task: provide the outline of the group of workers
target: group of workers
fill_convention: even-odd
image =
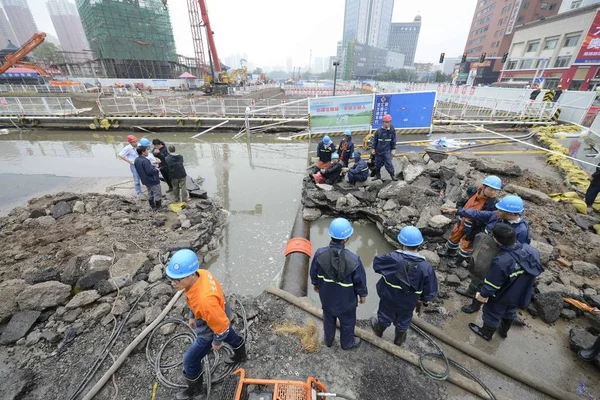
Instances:
[[[142,195],[141,183],[146,186],[148,194],[148,203],[153,210],[161,209],[163,196],[160,182],[159,171],[168,186],[167,193],[173,193],[173,199],[175,203],[186,202],[188,197],[186,186],[186,172],[182,155],[177,153],[174,145],[168,146],[159,139],[150,140],[146,138],[140,139],[139,144],[136,136],[130,135],[127,138],[128,143],[119,154],[119,158],[128,163],[133,177],[136,195]],[[150,149],[153,144],[154,148]]]
[[[469,324],[470,330],[490,342],[496,330],[503,339],[517,316],[517,308],[526,308],[532,298],[534,281],[543,271],[538,250],[530,246],[530,236],[528,226],[523,216],[524,202],[518,195],[507,195],[498,202],[497,195],[502,186],[500,178],[488,175],[479,187],[468,192],[469,198],[462,202],[462,207],[441,209],[442,213],[459,215],[452,233],[440,255],[459,258],[449,266],[455,267],[468,261],[472,281],[467,289],[457,289],[458,293],[473,298],[462,310],[467,313],[473,313],[483,308],[483,325]],[[393,324],[395,328],[394,344],[401,346],[406,339],[414,311],[420,301],[425,308],[436,296],[439,287],[433,266],[418,252],[424,241],[421,231],[413,226],[405,226],[398,234],[400,249],[373,259],[373,270],[382,276],[377,285],[379,304],[376,317],[372,317],[370,323],[374,333],[381,338],[386,328]],[[360,345],[360,339],[354,336],[357,305],[364,303],[368,294],[365,270],[360,258],[344,247],[354,232],[351,223],[342,217],[331,222],[329,233],[331,240],[329,246],[318,249],[313,258],[310,269],[310,278],[315,291],[319,293],[323,311],[324,339],[326,347],[333,344],[337,319],[340,326],[340,342],[342,349],[351,349]]]
[[[557,103],[563,92],[562,87],[563,86],[559,84],[556,89],[552,88],[548,90],[544,96],[543,101],[549,101]],[[530,101],[535,101],[541,92],[541,88],[538,84],[534,85],[534,90],[530,94]]]

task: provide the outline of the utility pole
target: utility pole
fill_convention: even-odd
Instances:
[[[335,61],[333,62],[334,70],[334,81],[333,92],[333,96],[335,96],[336,90],[337,73],[337,69],[340,64],[339,61]]]

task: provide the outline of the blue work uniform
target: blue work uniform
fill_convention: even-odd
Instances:
[[[488,302],[484,305],[482,318],[485,325],[495,328],[500,327],[501,319],[513,320],[517,317],[516,308],[526,309],[532,297],[535,278],[541,274],[544,270],[541,263],[538,250],[527,244],[516,243],[511,246],[500,246],[500,253],[493,259],[491,268],[484,281],[481,291],[481,296],[489,298]]]
[[[516,221],[509,221],[498,219],[498,215],[497,211],[483,211],[459,208],[458,211],[458,216],[469,218],[478,222],[486,223],[485,232],[491,236],[494,227],[498,223],[505,223],[512,227],[515,230],[517,242],[521,243],[530,244],[531,240],[528,225],[524,219],[522,218]]]
[[[322,141],[318,144],[317,149],[317,156],[319,160],[326,163],[331,161],[332,154],[336,151],[334,143],[332,141],[329,145],[325,145]]]
[[[380,128],[376,131],[373,140],[373,147],[375,151],[375,170],[379,171],[383,165],[391,176],[394,177],[394,168],[392,162],[392,156],[391,152],[396,149],[396,135],[395,128],[390,123],[390,129]]]
[[[347,137],[347,141],[345,138],[339,144],[337,152],[340,157],[340,159],[343,163],[345,168],[347,167],[354,151],[354,144],[351,137]]]
[[[369,168],[366,161],[362,159],[358,160],[360,161],[355,162],[353,166],[349,169],[348,174],[348,179],[349,183],[353,184],[357,182],[365,182],[368,178],[369,172]]]
[[[413,313],[419,299],[425,302],[432,301],[438,292],[438,285],[436,276],[432,266],[424,257],[416,253],[398,250],[384,255],[376,256],[373,262],[373,270],[383,276],[377,284],[377,290],[380,300],[377,316],[379,324],[387,328],[393,323],[398,329],[405,331],[409,328]]]
[[[363,265],[359,257],[345,248],[343,244],[331,242],[328,247],[318,249],[313,258],[310,270],[310,276],[312,284],[318,287],[323,311],[323,320],[325,344],[330,347],[335,337],[336,319],[340,321],[340,341],[342,349],[351,349],[354,344],[354,330],[356,323],[356,309],[358,305],[358,300],[357,296],[366,297],[368,293],[366,275]]]

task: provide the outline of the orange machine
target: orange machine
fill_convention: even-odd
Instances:
[[[276,380],[254,379],[246,378],[244,369],[238,369],[231,374],[223,383],[223,389],[221,393],[221,400],[252,400],[256,399],[275,400],[310,400],[318,398],[323,399],[327,399],[323,395],[327,388],[316,378],[309,377],[306,382],[286,380]],[[251,385],[256,386],[256,390],[248,391]]]
[[[5,73],[10,67],[20,67],[33,69],[41,75],[45,76],[49,76],[48,72],[40,67],[30,63],[22,62],[21,60],[37,47],[45,41],[46,34],[42,32],[40,33],[36,33],[14,53],[6,55],[4,64],[0,65],[0,74]]]

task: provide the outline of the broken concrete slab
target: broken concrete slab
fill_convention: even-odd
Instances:
[[[2,323],[10,318],[15,313],[19,311],[19,307],[16,300],[17,296],[27,285],[25,281],[20,279],[14,279],[0,282],[0,323]]]
[[[551,259],[553,255],[554,251],[554,247],[546,243],[534,240],[531,241],[531,246],[535,248],[539,251],[540,255],[540,258],[543,265],[547,265]]]
[[[523,199],[534,203],[539,205],[543,205],[548,204],[553,201],[548,195],[540,191],[511,184],[509,184],[505,186],[504,185],[503,190],[509,193],[515,194],[519,196]]]
[[[72,212],[71,206],[66,202],[65,201],[61,201],[54,205],[51,210],[52,212],[52,216],[56,219],[57,219]]]
[[[440,259],[439,255],[432,251],[428,250],[422,250],[418,253],[422,256],[434,267],[438,267],[440,263]]]
[[[407,165],[406,165],[402,173],[403,173],[404,180],[409,183],[411,183],[424,172],[424,166],[420,165],[417,165],[409,164]]]
[[[384,205],[383,208],[384,211],[390,211],[395,209],[399,206],[398,205],[393,199],[388,199]]]
[[[35,310],[42,311],[48,308],[55,307],[59,305],[64,304],[71,294],[71,286],[55,281],[48,281],[26,287],[17,295],[17,302],[21,310]]]
[[[560,293],[552,292],[547,293],[542,293],[535,295],[534,300],[535,307],[539,315],[545,323],[552,323],[559,319],[561,312],[563,308],[563,301],[562,297]]]
[[[304,207],[303,210],[303,219],[309,221],[314,221],[321,217],[322,213],[320,209],[316,208]]]
[[[389,184],[380,190],[377,196],[379,198],[385,200],[398,197],[407,185],[407,181],[400,181],[398,182]]]
[[[433,227],[434,228],[443,228],[448,225],[454,222],[453,221],[453,220],[442,215],[435,215],[430,218],[428,222],[429,226]]]
[[[471,161],[471,166],[482,172],[496,175],[505,176],[523,176],[523,170],[519,166],[514,163],[510,161],[505,161],[497,159],[484,158],[482,159],[475,159]]]
[[[18,400],[25,399],[26,394],[35,386],[35,376],[34,372],[28,369],[11,369],[6,372],[0,373],[0,399],[7,400]]]
[[[186,176],[186,189],[188,190],[190,197],[195,198],[207,199],[208,197],[206,190],[202,189],[195,181],[190,175]]]
[[[320,189],[324,191],[333,191],[333,186],[328,184],[316,184],[315,186]]]
[[[112,277],[118,277],[126,275],[132,276],[132,277],[136,275],[138,271],[142,268],[147,259],[146,254],[141,252],[126,255],[115,263],[112,268]]]
[[[95,270],[108,270],[112,262],[112,257],[101,255],[92,255],[89,260],[88,263],[88,267],[90,271]]]
[[[41,313],[40,311],[22,311],[13,315],[0,337],[0,345],[4,345],[14,343],[25,336],[34,325]]]
[[[583,276],[592,278],[600,274],[600,269],[594,264],[582,261],[573,261],[573,268],[572,266],[573,271]]]
[[[68,309],[72,309],[82,307],[92,303],[101,297],[96,290],[87,290],[76,294],[69,302],[65,307]]]

